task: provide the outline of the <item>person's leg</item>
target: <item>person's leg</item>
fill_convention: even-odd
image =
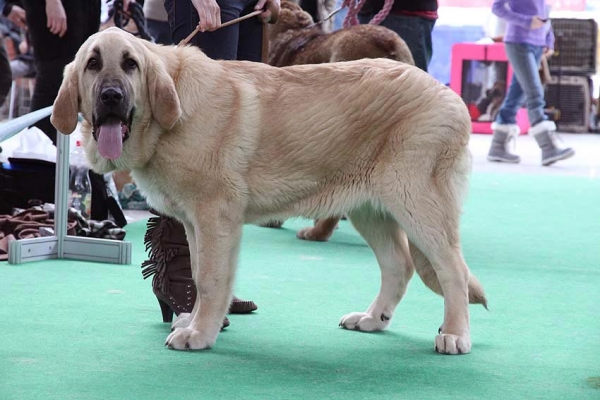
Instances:
[[[508,125],[516,125],[516,116],[525,99],[525,95],[517,76],[513,74],[507,93],[504,99],[495,121],[497,124]]]
[[[157,44],[168,45],[172,44],[171,34],[170,30],[170,26],[168,22],[164,21],[160,21],[151,19],[146,19],[146,25],[149,33]]]
[[[497,116],[491,127],[493,131],[492,141],[487,158],[490,161],[513,163],[520,163],[520,157],[511,153],[508,149],[509,144],[511,140],[516,138],[520,133],[520,129],[516,123],[516,116],[525,99],[525,94],[516,73],[514,72],[507,92]],[[505,44],[506,49],[511,46],[511,42]]]
[[[62,38],[51,33],[46,25],[47,19],[43,0],[24,0],[23,5],[26,11],[27,23],[32,45],[35,50],[34,54],[36,70],[36,80],[34,92],[31,101],[31,112],[52,105],[58,93],[62,80],[64,67],[73,59],[78,49],[91,34],[97,32],[100,24],[100,0],[90,0],[83,2],[76,0],[62,0],[67,19],[67,31]],[[52,125],[49,118],[44,118],[34,125],[42,130],[56,145],[56,130]]]
[[[239,22],[239,34],[237,56],[237,60],[242,60],[258,62],[262,62],[262,47],[263,23],[256,17]],[[240,15],[244,15],[252,12],[256,3],[256,0],[246,1],[246,6]]]
[[[557,142],[555,134],[556,130],[556,126],[553,121],[549,121],[544,112],[545,105],[544,94],[544,90],[539,73],[540,60],[543,53],[543,47],[524,44],[507,44],[506,49],[507,55],[520,82],[526,97],[526,104],[531,127],[529,133],[534,137],[542,151],[542,165],[547,166],[559,161],[572,157],[575,153],[573,149],[569,148],[561,148]]]
[[[396,15],[388,15],[381,24],[397,33],[406,43],[410,50],[416,66],[426,72],[433,53],[432,42],[432,31],[436,21],[419,17]],[[372,14],[359,15],[359,20],[361,24],[366,24],[375,16]]]
[[[512,82],[495,124],[493,124],[494,136],[488,157],[489,161],[520,162],[520,157],[511,154],[506,150],[511,137],[518,135],[519,131],[516,121],[516,114],[524,98],[531,127],[529,132],[536,140],[542,151],[542,165],[550,165],[557,161],[572,157],[575,151],[570,148],[563,149],[556,143],[555,136],[556,127],[553,121],[548,121],[544,113],[545,102],[544,97],[544,90],[538,71],[540,59],[543,53],[543,47],[525,44],[505,43],[506,53],[514,72]]]
[[[227,27],[211,32],[199,32],[191,39],[190,44],[198,47],[209,57],[213,59],[230,60],[236,60],[238,51],[239,24],[234,24]],[[197,27],[199,20],[198,14],[190,0],[165,0],[165,9],[167,10],[173,43],[178,43],[189,35]],[[230,0],[218,0],[217,2],[221,9],[221,19],[222,23],[238,18],[241,14],[243,7],[243,3]]]
[[[544,91],[539,74],[539,63],[544,49],[540,46],[533,46],[525,44],[506,43],[505,46],[507,57],[513,69],[514,74],[519,82],[525,97],[529,120],[532,127],[542,121],[547,119],[544,113],[545,102],[544,99]]]
[[[0,104],[3,104],[7,96],[10,91],[12,84],[13,77],[11,69],[11,64],[9,61],[7,53],[4,44],[5,43],[0,39]]]

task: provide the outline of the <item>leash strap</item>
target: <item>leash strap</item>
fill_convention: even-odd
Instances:
[[[268,27],[268,23],[263,23],[262,36],[262,55],[261,53],[262,62],[268,63],[269,47]],[[230,21],[223,23],[218,29],[223,28],[259,15],[264,11],[258,10],[245,15]],[[177,46],[183,46],[189,43],[189,42],[200,30],[200,25],[198,25],[185,39],[181,40]]]
[[[230,25],[241,22],[242,21],[258,15],[262,13],[264,11],[258,10],[250,13],[241,17],[235,19],[224,23],[218,28],[217,29],[223,28]],[[184,39],[177,45],[179,46],[183,46],[187,44],[199,31],[200,33],[200,26],[198,25],[192,33],[191,33]]]

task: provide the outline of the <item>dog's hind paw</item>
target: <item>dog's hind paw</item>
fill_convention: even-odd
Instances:
[[[342,318],[339,324],[342,327],[346,329],[363,331],[367,332],[380,331],[384,330],[390,323],[391,316],[383,314],[377,317],[367,313],[355,312],[346,315]]]
[[[318,229],[318,227],[308,227],[304,228],[297,232],[297,238],[304,240],[311,241],[322,241],[320,242],[328,241],[332,235],[332,232],[329,232]]]
[[[178,328],[186,328],[190,325],[192,318],[192,314],[190,313],[180,313],[177,317],[173,322],[171,326],[171,331],[173,331]]]
[[[201,350],[210,348],[216,341],[216,336],[208,335],[204,332],[195,330],[188,328],[176,328],[167,338],[165,344],[169,349],[180,350]]]
[[[468,354],[471,350],[471,341],[468,335],[466,336],[461,336],[450,334],[438,334],[435,339],[435,351],[442,354]]]

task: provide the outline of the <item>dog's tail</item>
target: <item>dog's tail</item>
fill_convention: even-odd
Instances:
[[[416,270],[423,283],[430,289],[438,295],[443,296],[443,292],[437,276],[430,262],[420,250],[413,244],[409,242],[410,253]],[[483,287],[476,277],[469,271],[468,292],[469,290],[469,302],[472,304],[482,304],[487,310],[487,299]]]

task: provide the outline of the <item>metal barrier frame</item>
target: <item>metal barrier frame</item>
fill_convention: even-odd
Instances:
[[[68,259],[119,264],[131,264],[132,242],[72,236],[67,236],[69,174],[69,150],[70,142],[67,136],[59,132],[57,136],[57,156],[55,186],[55,217],[54,236],[15,240],[9,243],[8,259],[9,263],[14,264],[50,259]],[[39,121],[52,114],[52,107],[48,107],[0,124],[0,143]]]

